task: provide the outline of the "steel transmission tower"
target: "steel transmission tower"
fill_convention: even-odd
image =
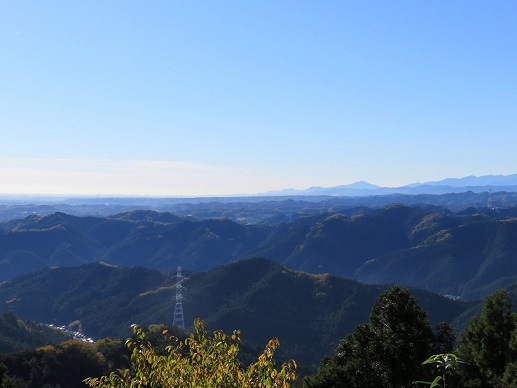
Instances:
[[[185,330],[184,320],[183,309],[182,303],[183,297],[182,292],[184,288],[182,285],[183,278],[182,274],[182,270],[181,266],[178,266],[177,271],[176,295],[174,315],[173,324]]]

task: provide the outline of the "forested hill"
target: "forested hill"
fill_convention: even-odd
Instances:
[[[33,215],[20,220],[12,220],[0,224],[0,281],[48,266],[69,266],[101,261],[124,266],[137,265],[164,271],[173,270],[179,265],[191,270],[202,271],[247,257],[265,257],[289,267],[312,273],[329,273],[375,284],[388,284],[393,283],[423,288],[439,293],[457,295],[467,299],[480,299],[497,289],[511,284],[517,280],[517,219],[476,214],[444,214],[434,208],[391,205],[381,209],[356,209],[357,214],[327,213],[298,218],[294,221],[273,225],[245,225],[226,219],[198,220],[166,213],[138,211],[107,217],[80,217],[59,213],[41,217]]]
[[[183,308],[187,325],[191,325],[195,316],[204,319],[210,329],[222,329],[229,332],[235,329],[242,330],[244,340],[262,346],[271,338],[277,337],[281,340],[280,356],[295,357],[298,363],[316,366],[323,355],[333,350],[341,338],[354,330],[356,325],[367,321],[373,302],[385,287],[363,285],[354,281],[328,275],[313,275],[293,270],[264,259],[248,259],[200,273],[186,273]],[[130,324],[172,323],[175,301],[175,276],[139,267],[125,268],[99,263],[93,263],[77,267],[56,267],[46,269],[9,280],[0,284],[0,301],[5,304],[3,308],[12,310],[22,318],[63,325],[79,320],[86,335],[98,338],[112,336],[124,338],[130,334]],[[452,321],[473,304],[454,301],[431,293],[415,290],[414,294],[429,314],[431,322]]]
[[[18,318],[11,311],[7,311],[0,314],[0,354],[11,353],[28,349],[31,349],[49,344],[57,344],[71,338],[63,332],[57,329],[48,327],[42,324],[31,321],[25,321]]]

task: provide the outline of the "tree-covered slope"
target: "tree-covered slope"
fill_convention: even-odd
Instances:
[[[68,266],[100,261],[122,266],[142,266],[166,271],[175,269],[179,265],[189,270],[203,271],[238,260],[251,257],[265,257],[285,266],[311,273],[329,273],[375,284],[397,284],[417,287],[443,294],[451,294],[470,299],[479,299],[499,288],[507,286],[517,279],[517,219],[466,213],[461,215],[454,215],[444,211],[436,213],[436,208],[392,205],[379,209],[357,208],[355,215],[336,212],[312,215],[276,225],[243,225],[227,219],[211,219],[201,220],[150,211],[134,211],[104,218],[90,217],[79,217],[58,213],[43,217],[33,216],[0,224],[0,281],[25,273],[50,266]]]
[[[351,216],[347,216],[337,213],[320,215],[309,218],[300,219],[290,224],[283,225],[275,229],[268,238],[253,254],[272,258],[288,266],[313,273],[331,273],[349,277],[353,277],[356,269],[368,259],[399,249],[410,247],[410,242],[407,230],[414,218],[419,219],[427,215],[428,211],[417,208],[411,208],[395,205],[378,210]]]
[[[177,217],[169,213],[160,213],[148,211],[135,211],[104,218],[70,216],[62,213],[57,213],[43,217],[30,216],[22,220],[14,220],[0,224],[0,281],[21,274],[49,266],[62,265],[77,265],[102,260],[119,265],[139,265],[159,269],[170,269],[180,265],[196,270],[205,270],[245,256],[245,253],[262,241],[268,231],[266,227],[241,225],[228,220],[220,219],[198,221]]]
[[[384,288],[380,286],[369,286],[331,275],[312,275],[291,269],[264,259],[248,259],[200,273],[186,273],[183,308],[186,324],[192,324],[194,317],[205,319],[209,328],[220,328],[226,331],[241,329],[244,334],[243,340],[262,346],[271,337],[278,337],[281,342],[280,354],[285,357],[295,357],[304,365],[316,364],[321,356],[333,349],[339,339],[354,329],[356,325],[366,321],[373,302]],[[175,274],[168,275],[141,267],[125,268],[98,263],[78,267],[46,269],[10,280],[0,285],[0,300],[24,318],[64,325],[79,319],[86,334],[97,338],[109,336],[127,337],[130,324],[172,323],[175,301]],[[429,312],[431,321],[452,321],[470,305],[425,292],[419,292],[416,297]]]
[[[70,337],[59,330],[45,326],[45,325],[31,321],[25,321],[16,317],[15,313],[9,312],[0,313],[0,354],[11,353],[34,348],[49,344],[57,344],[70,338]]]
[[[357,270],[356,275],[360,281],[371,283],[382,283],[387,282],[420,287],[446,294],[453,294],[469,299],[479,299],[500,288],[508,286],[517,280],[517,219],[496,220],[483,216],[473,216],[456,225],[448,225],[448,229],[431,225],[419,225],[417,229],[437,229],[426,238],[413,244],[410,249],[394,251],[368,261]]]

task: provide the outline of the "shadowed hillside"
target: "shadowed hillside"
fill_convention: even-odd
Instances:
[[[57,329],[51,328],[39,323],[19,319],[11,312],[5,312],[0,315],[0,354],[11,353],[34,348],[49,344],[57,344],[70,338],[69,336]]]
[[[123,266],[140,266],[167,271],[175,269],[179,265],[189,270],[203,271],[238,260],[251,257],[265,257],[288,267],[311,273],[329,273],[373,284],[397,284],[418,287],[439,293],[456,295],[466,299],[479,299],[517,280],[517,219],[475,214],[452,215],[434,208],[391,205],[381,209],[356,209],[356,214],[327,213],[303,217],[277,225],[243,225],[227,219],[196,220],[188,217],[184,218],[168,213],[141,211],[123,213],[105,218],[79,217],[58,213],[43,217],[33,216],[0,224],[0,281],[48,266],[69,266],[101,261]]]
[[[354,330],[356,325],[367,321],[372,304],[384,287],[363,285],[354,281],[328,275],[313,275],[293,270],[264,259],[249,259],[201,273],[186,273],[184,309],[186,323],[191,324],[196,316],[206,321],[209,328],[220,328],[226,331],[241,329],[246,342],[262,345],[273,336],[281,340],[280,354],[284,357],[294,357],[304,365],[317,364],[322,356],[331,350],[344,335]],[[130,324],[172,323],[175,300],[175,276],[138,267],[124,268],[98,263],[94,263],[78,267],[46,269],[10,280],[0,285],[0,300],[23,318],[58,324],[67,324],[79,319],[86,334],[97,338],[109,336],[127,337]],[[452,321],[470,305],[418,290],[415,294],[428,311],[432,322]]]
[[[481,298],[500,288],[505,287],[517,281],[517,219],[494,220],[484,216],[474,216],[464,220],[462,224],[451,222],[445,225],[437,225],[444,220],[425,220],[424,224],[417,227],[418,233],[428,237],[417,242],[409,249],[391,252],[371,260],[361,266],[357,272],[357,278],[361,281],[372,283],[388,282],[416,286],[432,290],[437,290],[445,294],[454,294],[469,299]]]

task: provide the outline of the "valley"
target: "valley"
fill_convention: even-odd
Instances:
[[[191,329],[194,318],[202,318],[211,329],[219,328],[229,332],[238,328],[243,331],[243,339],[253,344],[262,344],[272,337],[281,338],[280,355],[285,358],[296,358],[301,365],[316,366],[320,358],[336,345],[343,336],[353,331],[355,326],[366,321],[374,301],[387,286],[370,286],[332,275],[312,275],[291,269],[265,259],[247,259],[202,272],[186,272],[183,307],[187,329]],[[117,267],[103,263],[92,263],[75,267],[55,267],[38,271],[3,282],[0,286],[0,300],[6,301],[3,307],[26,319],[59,325],[80,321],[86,334],[97,339],[107,337],[124,338],[130,335],[130,326],[134,323],[145,325],[160,323],[172,324],[175,299],[175,274],[165,274],[140,267]],[[414,290],[415,296],[429,313],[431,322],[436,324],[442,321],[452,322],[476,304],[451,300],[426,291]]]
[[[263,257],[290,268],[316,274],[328,273],[370,284],[395,284],[421,288],[440,294],[454,295],[466,300],[481,299],[497,289],[511,285],[516,279],[514,259],[517,255],[517,218],[513,217],[512,208],[496,210],[470,208],[454,213],[446,209],[428,205],[411,206],[394,204],[380,207],[357,207],[341,210],[324,209],[321,213],[291,215],[289,221],[274,223],[240,223],[227,218],[199,218],[149,210],[136,210],[104,217],[90,216],[75,216],[59,212],[43,216],[33,215],[0,223],[0,281],[43,268],[57,266],[74,266],[101,261],[120,266],[139,266],[169,272],[180,266],[193,271],[204,271],[239,260],[256,257]]]
[[[517,301],[515,261],[517,254],[517,218],[513,218],[514,208],[464,208],[455,212],[443,207],[429,204],[407,205],[399,203],[375,206],[334,207],[324,202],[286,202],[254,203],[264,214],[275,208],[279,213],[267,219],[248,208],[246,220],[237,221],[243,213],[243,207],[232,202],[209,205],[213,214],[230,216],[213,218],[152,210],[134,210],[108,215],[74,215],[61,212],[10,219],[0,222],[0,309],[24,320],[60,326],[79,325],[86,336],[98,340],[105,338],[123,339],[131,335],[130,326],[136,323],[143,326],[172,325],[177,282],[176,267],[183,267],[183,309],[187,332],[192,330],[195,317],[203,319],[209,330],[242,330],[245,354],[251,354],[271,338],[278,337],[282,343],[276,354],[280,360],[296,359],[302,374],[313,373],[324,356],[331,354],[341,340],[367,321],[376,299],[394,284],[407,287],[428,315],[431,325],[448,322],[457,336],[465,330],[470,320],[480,312],[482,299],[501,288],[507,288],[511,298]]]

